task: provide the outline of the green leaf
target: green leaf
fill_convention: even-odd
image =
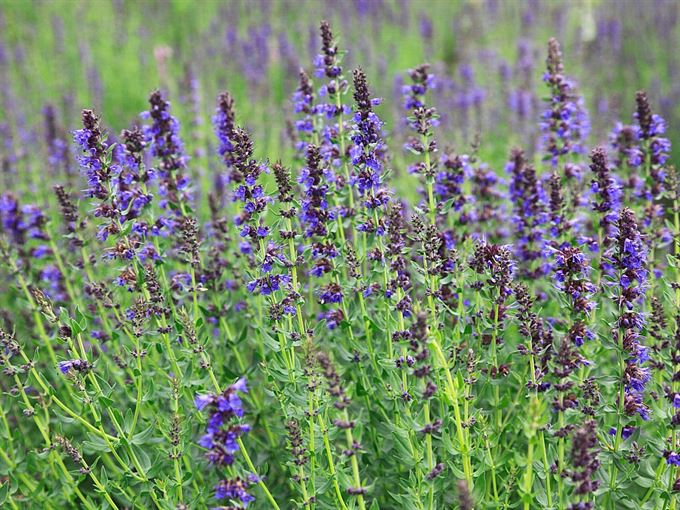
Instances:
[[[135,445],[140,445],[145,444],[150,437],[152,437],[153,433],[155,427],[152,425],[147,428],[132,436],[131,443]]]
[[[141,467],[145,474],[148,472],[152,465],[151,461],[149,457],[146,452],[142,449],[137,447],[133,447],[133,450],[137,457],[141,465]]]
[[[105,488],[106,488],[109,482],[108,475],[104,466],[101,466],[100,473],[100,481]]]
[[[131,431],[134,417],[134,414],[131,408],[128,408],[126,411],[124,421],[124,430],[127,435]]]
[[[654,485],[654,479],[647,478],[643,477],[638,477],[635,479],[635,483],[639,486],[643,488],[648,488]]]
[[[102,395],[100,395],[97,400],[101,403],[103,407],[108,408],[109,408],[113,405],[114,401],[110,398]]]
[[[59,314],[59,321],[60,323],[68,325],[69,324],[71,319],[67,309],[62,307],[60,307]]]
[[[9,483],[6,482],[1,485],[0,486],[0,504],[4,504],[8,499],[9,495]]]
[[[110,452],[110,448],[104,439],[92,433],[87,433],[88,440],[83,441],[83,447],[91,452],[95,453],[106,452]]]

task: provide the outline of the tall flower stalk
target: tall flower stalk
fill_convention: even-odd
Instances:
[[[645,366],[648,356],[646,348],[642,343],[641,331],[644,325],[644,317],[639,309],[644,298],[647,279],[647,249],[639,232],[635,214],[629,209],[622,209],[616,225],[617,232],[610,256],[614,271],[613,282],[614,293],[612,298],[616,304],[617,314],[613,340],[619,363],[619,393],[617,405],[617,418],[612,447],[615,454],[621,445],[626,422],[638,417],[648,421],[650,410],[645,401],[645,388],[650,379],[649,368]],[[618,469],[613,462],[610,471],[610,493],[616,489]]]

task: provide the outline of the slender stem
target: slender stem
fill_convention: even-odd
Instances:
[[[548,507],[552,508],[551,470],[548,461],[544,434],[544,430],[539,430],[538,434],[540,445],[545,474],[546,492]],[[537,384],[536,375],[536,366],[534,352],[533,341],[531,335],[528,335],[528,344],[530,367],[530,379],[534,390],[531,397],[534,403],[533,408],[537,407],[537,402],[538,397],[536,389]]]
[[[625,386],[622,379],[619,384],[619,395],[617,413],[617,421],[615,438],[612,450],[614,455],[618,452],[622,439],[622,430],[621,415],[624,411],[625,399]],[[620,377],[622,378],[625,370],[625,361],[623,358],[623,333],[619,330],[618,337],[618,348],[617,353]],[[616,462],[612,461],[610,472],[610,478],[609,491],[607,494],[607,500],[611,500],[611,495],[616,488],[617,484],[617,479],[618,469],[616,465]]]
[[[426,448],[428,471],[431,472],[434,468],[434,459],[432,441],[432,435],[428,432],[426,436]],[[432,510],[434,507],[434,485],[430,482],[428,489],[428,510]],[[423,406],[424,418],[426,423],[430,423],[430,410],[429,401],[426,401]]]
[[[357,457],[356,453],[352,453],[350,458],[351,462],[353,476],[355,485],[357,489],[362,489],[362,486]],[[351,426],[345,429],[345,434],[347,442],[347,446],[350,451],[353,451],[354,447],[354,440]],[[359,507],[360,509],[365,510],[366,506],[364,500],[363,495],[360,491],[357,496]],[[349,417],[346,407],[343,411],[343,418],[346,423],[349,423]]]
[[[529,510],[531,505],[532,498],[533,478],[533,436],[528,441],[526,465],[524,495],[524,509]]]
[[[489,441],[487,436],[485,434],[485,445],[491,469],[491,476],[494,501],[497,508],[500,504],[498,491],[496,471],[496,466],[494,458],[491,452]]]
[[[342,510],[348,510],[348,508],[344,501],[338,482],[337,475],[334,462],[327,430],[322,415],[318,414],[319,425],[322,435],[326,455],[329,466],[330,475],[336,496]]]
[[[438,317],[433,297],[437,284],[436,277],[432,276],[429,280],[430,290],[427,297],[434,333],[431,337],[430,344],[434,350],[435,358],[439,365],[439,369],[444,372],[446,381],[445,388],[445,393],[454,410],[454,416],[456,428],[456,433],[462,458],[463,468],[468,485],[472,491],[473,485],[472,470],[469,450],[460,410],[458,399],[458,390],[453,378],[449,365],[441,345],[442,342],[441,333],[437,324]],[[427,259],[427,255],[424,251],[423,256],[423,262],[426,278],[429,273]]]
[[[180,503],[183,503],[183,478],[181,470],[180,459],[182,453],[178,445],[173,443],[172,456],[174,466],[176,485],[177,483],[177,493]],[[179,414],[180,410],[179,401],[179,389],[176,384],[173,384],[173,413],[179,423],[180,418]]]
[[[238,436],[237,441],[240,451],[249,469],[253,474],[257,473],[256,469],[252,462],[245,446],[242,441],[243,440]],[[280,508],[273,497],[267,486],[264,482],[261,477],[258,476],[258,481],[257,483],[274,509],[280,510]]]

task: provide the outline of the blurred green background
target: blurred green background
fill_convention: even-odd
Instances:
[[[680,112],[678,2],[667,0],[576,0],[572,1],[466,0],[345,0],[324,2],[313,0],[210,1],[166,0],[127,1],[75,0],[34,1],[2,0],[0,4],[0,87],[2,91],[1,123],[14,141],[2,148],[5,160],[9,151],[21,162],[26,144],[41,137],[43,107],[49,103],[55,105],[61,127],[75,129],[82,107],[94,107],[114,133],[136,121],[150,91],[159,86],[167,92],[185,128],[184,136],[203,153],[212,148],[210,119],[218,92],[227,89],[236,97],[239,121],[255,133],[259,154],[276,158],[286,151],[286,119],[291,117],[288,99],[294,90],[299,66],[312,70],[312,59],[319,46],[317,29],[320,19],[329,19],[346,54],[346,68],[359,65],[366,69],[372,87],[386,100],[381,112],[398,143],[402,113],[398,82],[408,68],[429,60],[442,83],[433,100],[443,115],[440,138],[455,146],[465,146],[481,131],[483,152],[493,159],[506,155],[510,144],[521,144],[531,151],[536,142],[536,127],[546,90],[541,81],[547,39],[554,35],[562,42],[567,74],[577,81],[590,109],[593,143],[604,140],[617,118],[629,122],[636,89],[648,89],[656,110],[669,120],[671,140],[680,142],[675,129]],[[517,96],[530,107],[518,113]]]

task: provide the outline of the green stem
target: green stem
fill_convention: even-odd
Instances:
[[[524,502],[524,509],[529,510],[531,505],[532,498],[533,478],[533,438],[529,438],[528,442],[527,453],[527,460],[525,476],[525,484],[524,491],[525,489]]]
[[[257,475],[256,469],[252,462],[245,446],[242,441],[241,437],[237,437],[237,442],[239,446],[239,449],[245,461],[248,468],[253,474],[257,476],[258,480],[257,484],[258,484],[263,492],[264,492],[267,499],[274,509],[280,510],[280,508],[273,497],[271,493],[264,482],[261,477]]]
[[[348,510],[348,508],[344,501],[338,482],[335,466],[328,436],[328,432],[321,414],[318,414],[319,425],[322,435],[326,455],[329,466],[330,475],[336,496],[342,510]]]

